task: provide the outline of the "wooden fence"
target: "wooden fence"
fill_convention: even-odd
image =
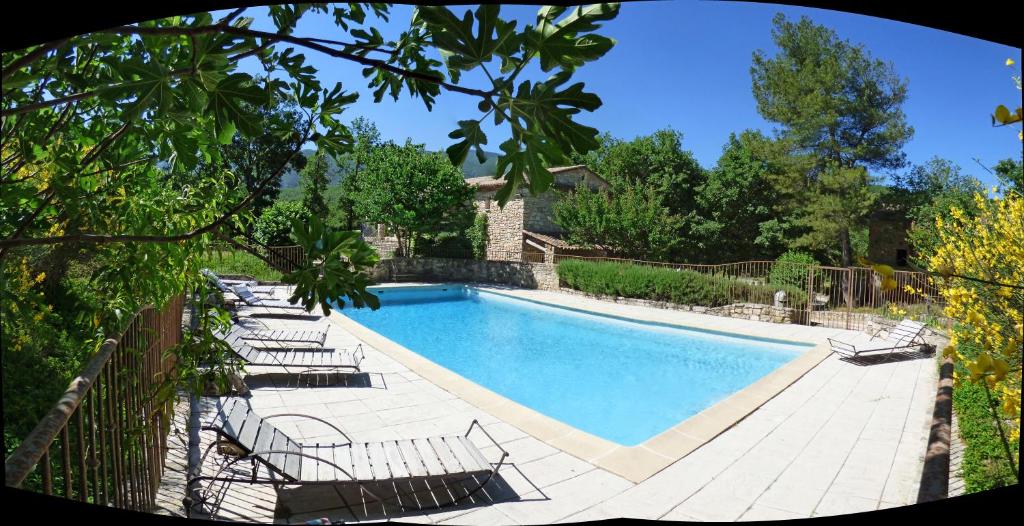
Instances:
[[[173,357],[164,357],[164,351],[181,342],[184,296],[177,296],[162,311],[149,307],[139,310],[118,339],[107,339],[79,376],[73,380],[61,398],[5,462],[5,484],[10,487],[30,489],[91,503],[148,512],[155,504],[156,493],[163,471],[170,422],[173,409],[170,400],[158,403],[154,397],[154,390],[174,366]]]

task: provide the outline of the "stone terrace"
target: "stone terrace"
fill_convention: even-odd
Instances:
[[[936,360],[918,355],[864,366],[829,357],[747,417],[695,451],[637,484],[557,449],[431,383],[397,361],[365,344],[364,374],[347,377],[339,386],[301,386],[252,367],[247,382],[253,389],[249,401],[258,414],[301,413],[321,417],[345,430],[356,441],[413,438],[464,433],[474,418],[511,453],[505,464],[483,491],[452,508],[425,512],[405,511],[363,501],[356,490],[333,491],[332,487],[287,489],[278,496],[271,487],[215,483],[205,487],[213,495],[206,510],[217,519],[301,524],[315,518],[350,521],[399,520],[409,522],[456,524],[534,524],[625,517],[679,520],[752,520],[797,518],[857,512],[916,503],[937,383]],[[303,442],[331,441],[336,437],[322,424],[285,417],[274,421],[282,431]],[[180,499],[185,494],[180,474],[171,473],[160,495],[164,513],[181,514]],[[813,331],[816,336],[850,334],[845,331],[742,321],[767,336],[801,330]],[[359,341],[332,321],[326,346],[346,349]],[[288,319],[263,319],[272,328],[312,328],[329,322]],[[193,421],[209,419],[220,399],[204,398],[193,405]],[[498,458],[498,450],[480,434],[472,437],[487,458]],[[168,464],[184,470],[186,447],[173,448]],[[212,441],[212,434],[204,431],[192,448],[193,460]],[[687,320],[714,318],[691,313],[651,312],[658,317],[685,316]],[[212,453],[201,470],[206,475],[218,468]],[[461,494],[459,487],[438,489]],[[573,298],[584,303],[597,300]]]

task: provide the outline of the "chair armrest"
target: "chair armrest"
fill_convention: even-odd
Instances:
[[[464,436],[468,437],[470,433],[474,428],[474,426],[480,429],[481,432],[502,452],[502,456],[499,462],[503,462],[505,458],[509,456],[509,454],[479,423],[477,419],[474,419],[471,423],[468,430]]]
[[[833,352],[839,352],[856,353],[856,348],[854,345],[830,338],[827,338]]]
[[[264,416],[262,420],[268,420],[272,418],[287,416],[306,418],[317,421],[326,425],[338,433],[348,441],[348,445],[352,443],[351,438],[336,426],[322,419],[308,415],[292,413],[281,413],[272,415]]]
[[[362,343],[358,343],[353,351],[352,356],[356,366],[358,368],[361,363],[365,357],[365,353],[363,348]],[[358,357],[356,356],[358,352]]]

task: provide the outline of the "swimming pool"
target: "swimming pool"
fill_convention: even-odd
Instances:
[[[625,446],[635,446],[734,393],[810,349],[811,345],[743,337],[625,320],[531,302],[467,286],[370,288],[381,298],[382,308],[377,311],[347,308],[339,311],[345,316],[456,373],[510,399],[581,430]]]

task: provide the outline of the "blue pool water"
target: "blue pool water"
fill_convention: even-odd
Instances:
[[[355,321],[438,364],[508,398],[579,429],[626,446],[637,445],[741,389],[809,349],[809,345],[739,337],[624,320],[550,306],[457,285],[416,290],[409,288],[371,288],[382,300],[381,310],[344,308],[341,312]]]

